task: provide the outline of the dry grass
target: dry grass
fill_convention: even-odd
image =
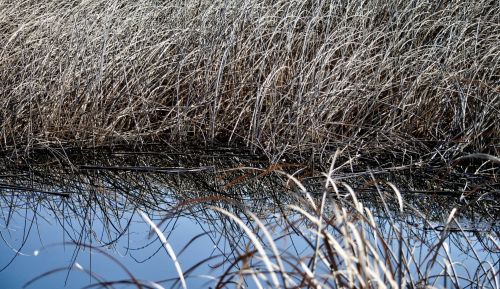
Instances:
[[[2,148],[63,145],[89,146],[118,143],[141,144],[160,140],[171,143],[220,141],[243,144],[271,153],[324,148],[333,142],[367,147],[382,146],[422,149],[484,150],[497,143],[500,136],[500,84],[499,79],[500,43],[500,6],[498,1],[382,1],[378,0],[320,1],[170,1],[34,1],[0,0],[0,134]]]
[[[169,154],[160,160],[155,156],[120,154],[114,159],[60,159],[53,158],[14,170],[8,165],[0,166],[0,204],[3,224],[14,224],[16,216],[37,228],[41,218],[35,218],[30,214],[45,215],[38,209],[51,212],[76,248],[89,248],[109,259],[109,264],[118,263],[126,275],[124,280],[110,280],[106,272],[93,272],[92,267],[82,268],[73,254],[70,265],[93,278],[87,288],[209,288],[281,288],[500,288],[500,236],[497,222],[499,214],[497,187],[484,186],[473,190],[476,196],[462,187],[452,196],[437,198],[398,190],[406,185],[402,175],[395,185],[369,172],[371,180],[361,186],[357,180],[338,173],[344,165],[338,152],[333,156],[329,170],[312,184],[298,180],[298,173],[291,175],[277,165],[227,169],[244,158],[215,156],[214,170],[187,169],[193,164],[202,165],[211,159],[199,158],[200,154],[173,157]],[[135,223],[133,213],[138,211],[144,222],[137,224],[151,230],[137,248],[145,249],[146,259],[156,254],[161,244],[167,253],[165,263],[173,263],[173,278],[145,281],[115,258],[113,249],[130,248],[137,233],[128,225]],[[180,218],[190,218],[205,229],[195,236],[176,222]],[[69,265],[42,273],[24,285],[35,288],[37,281],[68,270]],[[207,256],[188,256],[190,247],[207,248]],[[173,245],[173,234],[183,236],[182,248]],[[477,177],[488,172],[497,180],[497,171],[484,170],[472,175]],[[171,166],[177,162],[178,169],[157,168],[156,163]],[[497,161],[495,156],[475,155],[488,161]],[[133,164],[141,163],[151,168],[125,166],[133,160]],[[435,187],[447,181],[428,179]],[[207,286],[196,286],[201,278],[204,283],[208,275]],[[82,167],[80,163],[102,164]],[[25,243],[27,236],[15,239]],[[474,179],[471,175],[469,181],[472,188]],[[27,230],[16,230],[24,236]],[[198,237],[210,237],[202,242]]]
[[[215,219],[221,219],[220,231],[246,238],[227,238],[240,241],[234,245],[236,253],[219,264],[224,270],[224,274],[214,276],[215,288],[412,288],[420,289],[443,288],[500,288],[500,277],[498,256],[499,252],[498,232],[491,230],[470,234],[462,225],[460,219],[460,209],[454,208],[448,212],[439,212],[446,217],[436,229],[422,212],[405,202],[397,187],[388,182],[389,192],[377,186],[377,192],[384,207],[384,214],[363,205],[355,191],[347,184],[331,179],[331,172],[326,175],[325,192],[315,198],[295,177],[287,176],[302,189],[297,204],[284,205],[280,213],[275,213],[273,218],[269,218],[269,213],[258,216],[249,210],[243,213],[216,205],[204,210]],[[153,230],[167,244],[165,237],[157,225],[149,222]],[[461,256],[457,250],[468,256],[468,264],[454,259]],[[174,282],[178,288],[185,287],[183,276],[179,274],[181,282]],[[340,187],[347,191],[348,195],[340,194]],[[389,209],[391,205],[398,207],[396,211]],[[208,261],[203,259],[195,267]],[[185,272],[192,273],[192,267]],[[420,226],[430,228],[422,230]]]

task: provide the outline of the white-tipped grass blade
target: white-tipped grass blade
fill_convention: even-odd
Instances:
[[[450,224],[454,217],[457,211],[457,208],[453,208],[449,216],[448,217],[446,224],[447,227]]]
[[[310,280],[310,281],[313,285],[315,289],[316,288],[318,289],[322,287],[318,284],[317,283],[315,277],[313,273],[308,267],[307,265],[302,262],[300,262],[300,264],[301,268]]]
[[[182,286],[185,289],[187,289],[187,285],[184,276],[183,272],[180,265],[179,261],[178,261],[173,249],[162,232],[150,218],[143,212],[139,210],[139,213],[145,222],[149,224],[156,234],[160,240],[167,253],[174,263],[177,272]]]
[[[245,225],[241,219],[237,217],[233,214],[221,208],[211,206],[212,209],[221,213],[229,217],[241,227],[245,232],[259,253],[271,277],[271,279],[275,288],[280,288],[278,279],[274,271],[275,266],[268,257],[264,248],[254,233]]]
[[[403,212],[403,208],[404,204],[403,203],[403,199],[401,194],[399,190],[395,185],[390,182],[387,182],[388,185],[392,188],[396,195],[398,200],[400,212]]]
[[[353,189],[346,183],[342,182],[343,187],[344,186],[351,196],[353,200],[353,202],[357,211],[361,214],[363,213],[363,206],[359,201]]]
[[[262,231],[264,235],[268,241],[269,246],[270,246],[272,251],[275,256],[279,269],[285,280],[285,287],[289,287],[292,284],[296,285],[295,284],[295,283],[286,272],[284,265],[281,258],[281,255],[270,233],[260,219],[254,214],[250,212],[247,212],[257,224]]]

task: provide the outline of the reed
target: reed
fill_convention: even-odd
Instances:
[[[156,142],[173,144],[221,142],[248,146],[274,156],[289,152],[322,150],[339,143],[355,148],[424,152],[441,152],[445,157],[466,151],[494,153],[500,137],[500,84],[499,80],[500,42],[500,6],[497,1],[412,1],[392,0],[302,1],[264,1],[246,0],[224,1],[103,1],[22,1],[0,0],[0,127],[1,149],[63,146],[92,146],[116,144],[140,145]]]
[[[370,180],[350,178],[338,173],[345,165],[339,151],[332,158],[330,168],[318,178],[301,180],[297,173],[285,172],[286,166],[274,164],[249,167],[234,167],[243,157],[218,157],[213,170],[186,169],[192,164],[205,165],[199,154],[179,156],[175,160],[168,155],[162,160],[156,160],[157,156],[121,154],[119,159],[96,159],[91,162],[107,166],[77,166],[90,160],[69,158],[78,170],[70,170],[67,164],[51,165],[56,161],[32,163],[29,172],[1,168],[3,181],[0,187],[5,193],[0,199],[4,212],[4,223],[9,224],[18,215],[35,223],[43,222],[30,216],[43,208],[50,210],[62,228],[69,228],[67,237],[76,248],[91,249],[104,256],[109,264],[117,263],[126,276],[115,281],[103,272],[96,272],[77,263],[76,254],[70,265],[48,271],[27,282],[25,288],[33,288],[42,279],[72,269],[93,278],[87,288],[194,288],[208,278],[206,287],[223,288],[500,288],[500,246],[497,220],[499,215],[497,185],[484,183],[484,187],[466,191],[463,184],[453,196],[440,197],[403,190],[407,182],[402,179],[393,179],[397,185],[366,171]],[[145,228],[145,245],[139,248],[154,248],[147,259],[164,249],[166,262],[172,264],[172,274],[159,280],[143,280],[114,257],[114,250],[124,245],[129,249],[132,222]],[[204,237],[211,241],[201,243],[212,252],[186,265],[186,254]],[[204,229],[193,237],[177,225],[178,218],[190,217]],[[157,169],[153,161],[164,163],[169,159],[181,165],[184,171]],[[149,170],[135,170],[129,163],[152,164]],[[171,244],[177,233],[184,237],[180,247]],[[492,178],[498,179],[498,171],[482,170],[475,175],[490,173]],[[490,161],[496,160],[495,156],[479,155]],[[467,264],[461,264],[462,255],[467,257]],[[65,192],[55,197],[50,191]],[[433,187],[447,182],[439,179]]]
[[[404,215],[421,215],[418,209],[405,202],[397,188],[389,183],[390,192],[377,187],[380,202],[385,205],[381,212],[365,206],[358,198],[356,192],[347,184],[328,178],[324,187],[334,191],[314,197],[297,180],[289,177],[301,187],[300,195],[296,197],[296,202],[281,206],[280,211],[270,222],[268,218],[269,212],[258,215],[244,208],[243,204],[222,199],[195,199],[184,203],[184,207],[197,208],[198,215],[205,215],[216,232],[231,242],[231,253],[215,254],[206,259],[201,259],[192,267],[182,270],[177,257],[160,227],[169,217],[158,223],[153,222],[144,212],[139,212],[147,225],[151,227],[150,237],[158,237],[175,266],[178,277],[159,281],[138,280],[131,272],[122,266],[127,274],[132,275],[131,279],[112,281],[95,280],[88,288],[107,288],[113,286],[129,285],[133,288],[193,288],[187,284],[200,277],[194,272],[205,264],[221,259],[220,263],[209,266],[214,269],[222,269],[223,274],[210,276],[210,288],[392,288],[415,288],[420,289],[443,288],[499,288],[500,278],[498,255],[500,251],[498,232],[488,231],[473,237],[462,227],[458,217],[460,211],[455,208],[448,213],[440,228],[434,228],[424,214],[417,219],[431,229],[423,230],[414,224],[406,223]],[[476,265],[461,264],[459,260],[454,260],[450,247],[455,245],[452,240],[457,237],[462,239],[459,249]],[[188,241],[180,254],[197,239],[199,235]],[[388,208],[390,203],[397,203],[398,212]],[[32,280],[47,277],[55,272],[50,271]],[[116,262],[112,256],[98,250],[112,262]],[[348,191],[347,195],[341,196],[339,187]],[[85,269],[76,267],[86,274],[96,274]],[[223,253],[227,249],[217,248]],[[476,242],[482,243],[479,249]]]
[[[35,1],[0,0],[0,127],[1,147],[21,149],[44,146],[91,146],[122,143],[138,145],[159,141],[172,144],[223,142],[245,145],[275,155],[284,152],[324,149],[332,144],[341,143],[357,148],[417,151],[439,151],[451,156],[466,150],[476,152],[498,150],[500,103],[499,63],[500,59],[500,5],[495,1],[423,1],[413,2],[393,0],[305,1],[150,1]]]

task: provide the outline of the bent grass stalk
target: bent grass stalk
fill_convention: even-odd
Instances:
[[[0,0],[0,136],[2,149],[20,149],[38,147],[97,146],[121,143],[139,146],[153,142],[173,144],[220,142],[245,145],[264,152],[275,161],[288,152],[325,152],[334,144],[345,146],[345,152],[369,151],[376,154],[391,152],[434,160],[453,160],[465,151],[486,152],[497,151],[500,135],[499,58],[500,5],[495,1],[426,1],[412,2],[396,0],[314,1],[303,2],[246,0],[224,1],[187,0],[182,5],[169,1],[82,1],[69,4],[65,0],[48,1],[38,0],[18,1]]]
[[[177,272],[180,279],[181,284],[184,289],[187,289],[187,285],[179,262],[177,258],[173,249],[162,232],[150,218],[143,212],[139,210],[138,212],[145,222],[150,225],[160,240],[167,253],[174,263]]]
[[[293,277],[295,273],[303,279],[299,286],[322,288],[320,284],[331,281],[338,286],[334,288],[405,288],[409,286],[437,286],[438,279],[445,283],[449,280],[454,287],[462,287],[465,281],[479,286],[481,282],[485,282],[494,288],[498,288],[499,273],[492,264],[480,264],[480,270],[484,272],[481,279],[475,280],[459,275],[457,268],[460,264],[453,260],[450,251],[448,244],[444,241],[448,234],[446,229],[453,222],[458,223],[455,218],[458,212],[456,208],[451,211],[444,223],[445,230],[438,237],[435,244],[427,244],[430,252],[419,257],[422,263],[416,263],[417,259],[414,250],[402,235],[402,226],[391,218],[391,228],[394,232],[397,239],[397,246],[391,247],[388,240],[384,239],[379,227],[369,209],[364,207],[350,186],[344,183],[343,185],[349,193],[352,202],[339,207],[335,203],[330,209],[335,218],[326,218],[324,207],[324,194],[321,198],[319,208],[312,203],[310,205],[312,212],[305,207],[291,204],[287,207],[310,222],[312,226],[307,230],[317,242],[309,244],[313,250],[310,256],[311,264],[316,264],[316,260],[332,270],[327,276],[315,271],[316,265],[308,266],[301,258],[297,259],[299,267],[292,266],[296,272],[284,271],[282,265],[275,266],[266,255],[267,253],[258,238],[241,219],[230,213],[225,213],[248,233],[252,233],[250,238],[268,269],[275,268],[288,276]],[[270,252],[279,263],[286,256],[275,253],[279,247],[255,214],[248,213],[253,221],[257,222],[271,248]],[[405,206],[402,195],[393,183],[388,183],[388,187],[393,190],[398,209],[401,214]],[[301,193],[307,203],[315,201],[306,190]],[[284,283],[272,288],[288,288],[288,284]],[[329,230],[340,232],[340,236],[333,236]],[[443,269],[435,274],[430,272],[438,267]],[[478,254],[472,249],[477,260],[481,262]],[[417,274],[419,280],[413,280],[412,274]],[[293,182],[299,182],[293,176],[289,176]],[[411,274],[413,265],[418,270]],[[350,212],[346,210],[350,206],[355,210]],[[326,174],[327,181],[332,182],[331,178]],[[473,248],[471,242],[466,238],[469,246]],[[213,207],[214,210],[221,211],[221,209]],[[322,220],[329,220],[324,225]],[[368,235],[374,236],[367,240]],[[320,240],[322,245],[317,245]],[[292,260],[287,260],[288,265]],[[334,181],[331,185],[336,186]],[[419,267],[425,271],[420,271]]]
[[[212,209],[218,211],[227,216],[237,223],[245,232],[250,239],[262,258],[267,268],[272,280],[273,284],[275,288],[279,288],[279,282],[277,277],[275,273],[275,269],[276,265],[271,262],[262,244],[255,235],[250,228],[244,224],[241,220],[233,214],[221,208],[216,207],[212,207]]]
[[[465,235],[466,231],[459,222],[463,208],[454,208],[448,213],[441,214],[443,231],[433,230],[432,219],[426,219],[424,213],[413,208],[407,195],[403,196],[394,183],[376,181],[371,174],[376,192],[372,192],[377,198],[377,205],[384,209],[375,212],[365,202],[365,195],[348,184],[335,179],[335,156],[328,173],[323,174],[325,184],[318,183],[322,194],[313,193],[294,175],[278,170],[276,165],[266,169],[251,169],[257,173],[271,171],[286,178],[279,178],[280,182],[296,184],[293,188],[287,187],[285,199],[287,206],[280,203],[278,213],[272,212],[277,221],[268,222],[269,209],[262,211],[256,208],[253,212],[245,206],[246,202],[237,199],[238,194],[212,197],[195,194],[191,200],[181,193],[177,205],[168,201],[172,207],[162,222],[154,223],[143,210],[138,210],[139,214],[157,236],[175,266],[178,277],[175,284],[180,283],[182,288],[187,288],[186,278],[203,264],[220,257],[224,261],[215,267],[228,266],[220,276],[211,276],[217,288],[244,287],[246,282],[252,282],[259,288],[424,288],[444,286],[490,288],[499,289],[500,273],[498,267],[500,263],[482,259],[480,250],[476,250],[472,240]],[[196,240],[207,232],[195,236],[176,254],[159,227],[168,219],[183,213],[182,209],[198,207],[207,215],[216,214],[210,230],[228,233],[227,239],[237,235],[242,238],[231,244],[231,253],[210,257],[200,261],[183,273],[178,256]],[[452,259],[454,249],[447,243],[453,231],[463,235],[468,256],[479,262],[477,268],[468,268]],[[97,280],[101,286],[127,284],[147,288],[161,285],[139,281],[123,266],[130,279],[112,282]],[[414,234],[415,224],[404,224],[405,219],[399,219],[403,213],[417,216],[423,222],[422,235]],[[492,251],[499,253],[498,235],[488,234],[484,239],[490,243]],[[297,247],[290,251],[290,243],[293,239],[303,241],[305,249]],[[237,181],[232,178],[228,181],[233,188],[238,187]],[[158,193],[158,198],[165,198],[165,192],[162,188]],[[416,244],[426,250],[419,253]],[[150,191],[152,187],[146,185],[144,192]],[[424,237],[428,234],[432,235],[428,242]],[[269,198],[265,194],[255,198]],[[340,190],[347,191],[345,195],[340,195]],[[214,190],[223,184],[217,182]],[[100,208],[110,208],[114,206],[104,205]],[[223,228],[217,229],[218,221]],[[100,253],[107,254],[101,250],[95,249]],[[56,273],[58,269],[48,274]]]

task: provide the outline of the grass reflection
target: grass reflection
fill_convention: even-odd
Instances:
[[[2,194],[0,194],[4,229],[0,232],[5,245],[12,249],[12,258],[2,258],[2,266],[14,266],[27,240],[41,234],[42,222],[52,222],[65,238],[62,242],[73,245],[74,251],[68,266],[61,268],[47,268],[46,272],[25,284],[31,285],[58,272],[72,270],[82,271],[92,277],[89,287],[118,288],[129,286],[136,288],[156,288],[187,287],[203,275],[211,279],[211,286],[218,288],[455,288],[499,288],[499,210],[495,183],[485,178],[480,180],[468,179],[468,187],[476,187],[474,192],[464,193],[464,189],[448,180],[432,183],[415,177],[419,172],[392,174],[367,171],[363,175],[358,167],[345,166],[349,171],[336,170],[335,163],[324,173],[304,173],[308,168],[295,163],[272,164],[252,160],[252,156],[200,157],[192,155],[172,156],[116,154],[112,157],[101,155],[93,158],[77,156],[68,159],[70,163],[46,156],[30,162],[25,166],[4,164],[2,168]],[[134,276],[134,268],[123,265],[114,257],[117,253],[130,256],[138,262],[146,262],[161,253],[164,248],[167,252],[177,273],[162,280],[142,280]],[[117,263],[126,273],[122,280],[106,281],[106,272],[97,272],[78,263],[77,257],[81,250],[90,250],[105,257],[103,262]],[[195,234],[186,229],[186,220],[200,228]],[[181,235],[183,245],[174,247],[169,241]],[[204,251],[205,255],[185,255],[193,249]],[[10,232],[13,224],[24,226],[22,231]],[[458,176],[458,170],[448,174]],[[135,231],[139,224],[143,231]],[[494,170],[490,178],[497,177]]]

